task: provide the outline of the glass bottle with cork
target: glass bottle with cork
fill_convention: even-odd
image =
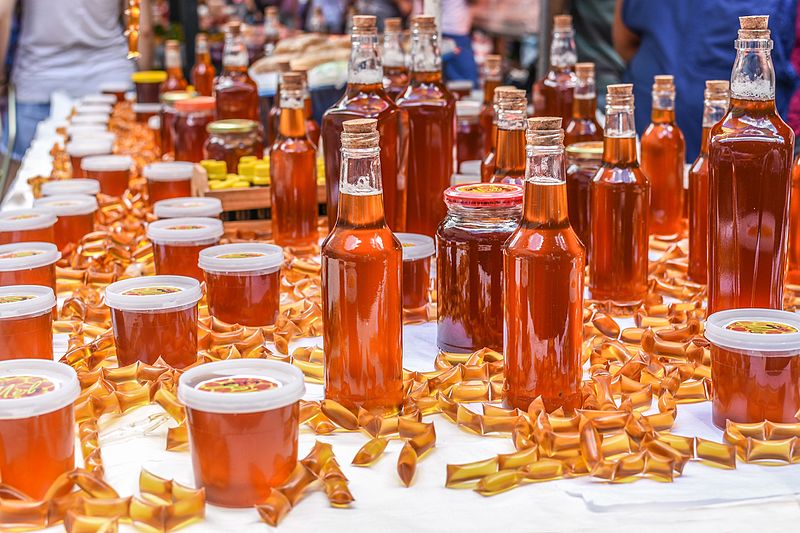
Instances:
[[[483,133],[484,152],[482,158],[486,158],[494,146],[495,125],[494,114],[494,97],[495,89],[500,86],[502,79],[502,56],[494,54],[490,54],[485,57],[483,68],[483,99],[480,114],[480,122]]]
[[[576,83],[573,101],[572,116],[565,128],[565,146],[580,142],[603,141],[603,130],[597,121],[596,114],[597,102],[595,80],[595,63],[578,63],[575,65]]]
[[[535,84],[533,88],[532,100],[535,116],[560,116],[565,125],[572,116],[573,94],[576,83],[576,78],[574,70],[577,58],[572,19],[571,15],[556,15],[553,20],[553,32],[550,50],[550,69],[544,78]]]
[[[527,113],[527,103],[525,91],[516,89],[502,93],[506,95],[498,101],[497,143],[496,164],[492,177],[490,181],[494,183],[511,183],[521,185],[524,179],[526,162],[525,151],[525,133]]]
[[[259,98],[257,85],[247,72],[249,62],[247,49],[241,34],[241,26],[239,22],[233,21],[228,24],[225,39],[223,58],[223,70],[218,77],[214,86],[214,91],[216,99],[216,116],[217,120],[228,119],[244,119],[259,122],[260,118]]]
[[[492,123],[490,131],[491,143],[490,149],[481,162],[481,181],[486,183],[490,181],[494,173],[496,162],[497,136],[498,106],[501,99],[505,98],[507,93],[517,90],[514,86],[499,86],[494,90],[492,108]]]
[[[282,74],[291,71],[291,63],[288,61],[281,61],[277,63],[277,79],[276,90],[272,105],[267,114],[267,145],[271,145],[277,136],[280,125],[280,116],[281,112],[280,103],[281,86]]]
[[[403,46],[402,18],[386,18],[384,22],[383,51],[383,82],[386,93],[392,100],[396,100],[404,91],[408,84],[409,74],[406,62],[406,55]]]
[[[164,62],[167,78],[161,86],[160,91],[162,93],[169,91],[182,91],[186,89],[188,84],[183,74],[180,46],[180,42],[176,40],[167,40],[165,43],[165,51]]]
[[[216,75],[216,70],[211,60],[207,36],[205,33],[198,33],[196,37],[195,46],[195,63],[193,67],[191,75],[192,83],[196,92],[201,96],[212,96],[214,83],[214,79]]]

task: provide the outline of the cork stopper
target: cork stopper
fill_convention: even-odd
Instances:
[[[768,15],[757,15],[755,16],[745,16],[739,17],[740,24],[740,28],[738,32],[738,38],[743,40],[754,39],[770,39],[770,31],[768,27],[769,17]]]
[[[558,32],[573,31],[572,15],[556,15],[553,19],[553,31]]]
[[[593,78],[595,74],[595,64],[591,62],[582,62],[575,65],[575,70],[576,76],[580,79],[584,79]]]
[[[278,7],[274,6],[268,6],[270,7],[266,7],[264,12],[267,17],[276,17],[280,14],[279,13]]]
[[[503,92],[497,102],[499,109],[504,111],[511,110],[525,110],[527,107],[527,96],[524,90],[513,88],[513,89]]]
[[[492,54],[488,54],[485,58],[484,66],[486,70],[496,70],[501,67],[502,59],[501,55]]]
[[[419,15],[412,18],[412,30],[427,31],[436,31],[436,26],[435,17],[427,15]]]
[[[511,93],[512,95],[514,91],[518,91],[515,87],[511,86],[499,86],[494,89],[493,97],[493,101],[496,103],[503,99],[507,98]]]
[[[562,117],[532,117],[527,119],[526,143],[540,146],[556,146],[563,145],[563,139],[564,133],[562,127]]]
[[[354,32],[356,31],[363,32],[368,31],[372,31],[376,30],[376,17],[369,15],[355,15],[352,20],[352,27]]]
[[[727,92],[730,86],[730,82],[727,80],[708,80],[705,82],[705,86],[708,91],[715,92]]]
[[[179,41],[170,39],[165,42],[165,48],[172,49],[179,49],[180,45]]]
[[[291,71],[300,75],[304,83],[308,83],[308,67],[304,65],[299,65],[291,69]]]
[[[303,83],[303,75],[298,72],[286,72],[281,74],[281,89],[287,91],[298,91],[302,89]]]
[[[373,119],[356,119],[343,122],[342,147],[348,149],[363,149],[378,148],[379,136],[377,130],[377,120]]]
[[[396,33],[402,31],[402,19],[398,17],[393,17],[384,19],[384,26],[385,32],[389,32]]]
[[[276,64],[277,71],[282,73],[291,71],[291,65],[290,61],[281,61]]]
[[[675,92],[674,80],[674,76],[670,75],[654,75],[654,82],[652,88],[653,91],[662,92]]]
[[[241,22],[239,21],[234,20],[229,22],[228,23],[226,27],[228,32],[229,33],[233,35],[238,35],[241,31]]]
[[[611,84],[607,86],[607,105],[630,105],[633,101],[633,84]]]

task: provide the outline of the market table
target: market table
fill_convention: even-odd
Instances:
[[[383,457],[370,468],[351,467],[350,461],[366,440],[361,433],[338,432],[317,437],[307,426],[301,426],[300,457],[305,456],[317,440],[331,444],[356,500],[349,509],[332,509],[323,491],[310,492],[279,525],[279,531],[474,531],[655,530],[702,529],[712,531],[795,528],[800,521],[800,465],[775,467],[738,463],[736,470],[725,470],[691,461],[672,484],[643,479],[630,483],[612,484],[588,476],[529,484],[493,497],[484,497],[469,489],[448,489],[444,487],[446,465],[472,462],[515,450],[510,439],[472,435],[438,414],[425,418],[434,422],[437,436],[436,447],[420,461],[412,487],[403,487],[395,470],[401,442],[391,440]],[[100,419],[100,442],[107,481],[123,496],[137,494],[140,469],[190,486],[194,485],[189,452],[165,452],[167,428],[176,424],[155,403],[120,416],[105,416]],[[39,125],[36,138],[1,209],[27,207],[33,201],[27,178],[50,173],[50,150],[56,137],[55,128],[63,122],[71,104],[66,98],[54,96],[52,117]],[[436,323],[404,327],[404,366],[410,370],[427,371],[434,370]],[[208,505],[205,521],[188,526],[184,531],[267,531],[255,510],[230,510]],[[710,402],[678,405],[673,433],[722,441],[722,432],[711,424]],[[322,338],[306,338],[291,342],[290,351],[299,346],[321,346]],[[322,399],[322,385],[308,384],[305,399]],[[57,359],[67,348],[64,335],[55,336]],[[621,327],[632,326],[632,319],[619,320]],[[130,524],[120,524],[120,531],[135,530]]]

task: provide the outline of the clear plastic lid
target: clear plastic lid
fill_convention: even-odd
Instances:
[[[705,337],[714,345],[734,350],[760,352],[765,356],[782,354],[786,352],[800,352],[800,315],[792,312],[771,309],[755,308],[725,310],[712,314],[707,318],[705,328]]]
[[[211,197],[180,197],[157,201],[154,205],[154,213],[159,219],[189,217],[218,217],[223,211],[221,199]]]
[[[80,103],[75,109],[76,115],[90,115],[92,114],[109,115],[112,113],[112,104],[100,104],[96,103],[92,104],[86,103]]]
[[[39,359],[17,359],[0,362],[0,418],[5,420],[29,418],[56,411],[73,404],[80,394],[80,385],[75,370],[67,364]]]
[[[161,108],[161,103],[135,103],[131,106],[134,113],[149,114],[155,114],[160,112]]]
[[[98,207],[97,199],[93,196],[87,195],[62,195],[58,196],[50,196],[38,199],[34,203],[34,207],[48,211],[58,216],[73,216],[90,214],[95,212]]]
[[[103,92],[126,92],[133,89],[130,83],[124,82],[105,82],[100,85],[99,89]]]
[[[47,211],[40,209],[35,208],[29,209],[12,210],[0,212],[0,231],[21,231],[41,229],[52,226],[56,223],[57,217],[53,214]]]
[[[51,243],[37,242],[25,242],[19,243],[8,244],[0,246],[0,271],[5,272],[32,269],[52,265],[60,259],[61,255],[56,245]]]
[[[80,134],[92,132],[97,133],[101,132],[110,133],[105,125],[101,124],[68,124],[65,129],[68,136],[72,138],[73,137],[80,136]]]
[[[178,243],[185,243],[205,241],[218,239],[224,234],[223,223],[218,219],[206,217],[182,217],[155,221],[149,224],[147,230],[147,236],[149,240],[159,243],[171,242]]]
[[[158,181],[163,182],[184,180],[192,178],[194,171],[194,164],[190,162],[176,161],[174,162],[157,162],[149,164],[144,167],[142,175],[150,181]]]
[[[79,143],[85,141],[100,140],[109,142],[113,144],[116,140],[116,134],[106,130],[88,130],[86,131],[81,131],[73,133],[70,137],[71,142]]]
[[[93,113],[89,114],[81,114],[73,116],[70,120],[71,124],[108,124],[110,117],[109,113]]]
[[[113,149],[113,142],[107,139],[97,138],[84,138],[67,143],[66,150],[69,156],[74,157],[81,157],[111,154]]]
[[[228,414],[262,412],[289,406],[300,400],[305,392],[305,386],[302,372],[292,365],[284,362],[261,359],[237,359],[203,364],[186,371],[179,377],[178,398],[187,408],[205,412]]]
[[[126,279],[110,284],[105,290],[105,302],[111,308],[126,311],[152,311],[174,309],[188,306],[197,303],[202,295],[199,282],[193,278],[182,276],[171,276],[157,275]]]
[[[93,94],[84,96],[81,100],[81,103],[86,104],[102,104],[111,105],[115,104],[117,100],[116,96],[107,94]]]
[[[431,237],[424,235],[408,233],[394,233],[401,243],[403,248],[403,261],[410,261],[424,259],[433,256],[435,253],[434,241]]]
[[[13,286],[0,287],[0,319],[16,318],[25,316],[38,315],[50,312],[57,303],[55,295],[52,288],[38,285],[11,285]]]
[[[100,182],[94,179],[82,178],[73,178],[71,179],[63,179],[46,182],[42,185],[41,192],[44,197],[54,196],[79,194],[84,195],[97,195],[100,191]],[[86,158],[81,161],[84,162],[91,158]]]
[[[205,271],[212,272],[246,272],[275,270],[281,267],[284,259],[283,250],[280,246],[258,243],[238,243],[215,246],[202,250],[199,255],[199,267]]]
[[[84,171],[97,172],[120,171],[130,170],[133,164],[132,158],[125,155],[101,155],[97,156],[85,157],[81,162],[81,167]]]

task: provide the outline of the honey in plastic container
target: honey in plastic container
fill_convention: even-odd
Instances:
[[[75,106],[75,115],[91,115],[95,114],[100,115],[106,115],[110,116],[112,112],[112,106],[108,104],[90,103],[80,103]]]
[[[110,118],[109,112],[95,112],[91,113],[75,115],[70,119],[70,123],[74,125],[91,124],[101,125],[107,128]]]
[[[113,102],[108,102],[113,104],[125,101],[125,95],[131,88],[128,83],[112,82],[108,82],[101,84],[99,88],[103,96],[113,96]]]
[[[75,428],[73,405],[81,390],[76,373],[69,365],[51,361],[21,359],[0,362],[0,468],[3,478],[3,483],[24,493],[35,500],[41,500],[58,477],[74,468]]]
[[[65,179],[50,181],[43,183],[41,189],[41,195],[44,197],[71,195],[87,195],[96,196],[100,191],[100,183],[97,179],[79,178]]]
[[[35,201],[34,206],[57,216],[55,227],[55,244],[63,252],[68,246],[78,244],[84,236],[94,230],[95,214],[98,208],[97,200],[94,196],[84,195],[66,195],[41,198]]]
[[[725,429],[727,419],[737,423],[757,423],[765,420],[781,423],[797,423],[795,416],[800,408],[800,315],[791,312],[758,308],[746,308],[718,312],[709,316],[706,322],[705,336],[711,343],[711,368],[713,387],[712,411],[714,425]]]
[[[403,309],[408,310],[415,310],[427,305],[431,281],[431,257],[435,255],[434,239],[425,235],[406,233],[395,233],[403,248],[403,274],[402,278],[403,296]]]
[[[54,229],[57,219],[55,215],[41,209],[30,209],[12,210],[0,212],[0,244],[4,244],[24,242],[46,242],[55,243],[55,234]]]
[[[102,138],[86,138],[78,140],[72,141],[66,144],[66,151],[70,158],[73,178],[95,177],[85,175],[82,165],[82,160],[87,157],[91,156],[108,155],[112,153],[113,149],[113,142]]]
[[[167,78],[167,73],[164,71],[139,71],[132,74],[131,78],[135,86],[136,98],[137,103],[159,104],[160,86]]]
[[[223,232],[223,226],[221,221],[217,219],[201,217],[191,218],[182,218],[166,219],[153,222],[148,226],[147,233],[148,239],[152,242],[156,273],[161,274],[189,276],[201,281],[205,278],[198,264],[199,255],[202,250],[218,244]]]
[[[85,157],[81,163],[83,174],[86,178],[95,179],[100,183],[100,192],[112,196],[121,196],[127,189],[129,185],[130,175],[133,164],[132,158],[126,155],[98,155],[100,156]]]
[[[90,104],[100,104],[113,105],[118,102],[116,95],[111,94],[102,92],[102,88],[100,93],[86,95],[80,99],[81,103]],[[118,101],[124,101],[124,91],[122,94],[122,99]]]
[[[197,355],[197,327],[198,313],[197,304],[201,297],[200,285],[195,279],[184,276],[164,276],[158,275],[123,280],[113,283],[105,289],[105,303],[111,308],[113,332],[119,366],[129,365],[139,361],[152,365],[160,356],[168,364],[179,369],[195,363]]]
[[[51,243],[35,242],[23,242],[4,245],[0,245],[0,287],[15,285],[39,285],[49,287],[56,292],[56,271],[55,264],[60,259],[61,255],[56,246]]]
[[[53,350],[52,313],[57,301],[52,288],[38,285],[13,285],[0,288],[0,360],[19,359],[53,359]]]
[[[178,397],[186,407],[191,451],[196,486],[205,488],[207,503],[227,507],[251,507],[266,500],[272,488],[284,483],[296,467],[299,429],[299,401],[305,391],[303,375],[297,368],[287,363],[260,359],[237,359],[208,363],[192,368],[181,375],[178,388]]]
[[[182,161],[156,162],[145,166],[142,173],[147,180],[150,204],[161,200],[173,198],[191,196],[191,184],[194,168],[193,163]]]
[[[222,203],[218,198],[210,197],[180,197],[157,201],[154,205],[154,214],[160,219],[191,217],[200,217],[219,218],[223,210]]]
[[[215,246],[201,251],[199,257],[199,267],[204,271],[209,311],[212,316],[228,323],[249,326],[265,326],[274,324],[278,316],[280,300],[280,269],[284,259],[282,248],[271,244],[249,243],[241,243]]]

